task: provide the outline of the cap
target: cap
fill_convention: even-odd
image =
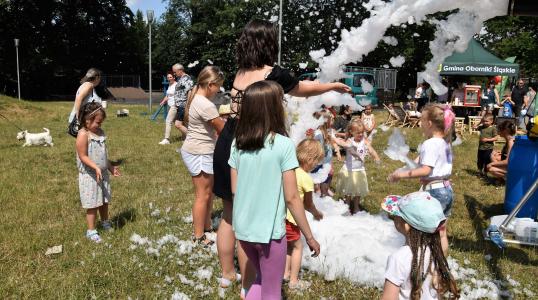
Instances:
[[[398,216],[402,218],[412,227],[418,230],[429,233],[433,233],[437,231],[442,222],[446,220],[442,207],[439,201],[427,192],[419,191],[403,196],[391,195],[386,197],[381,205],[382,209],[391,215]]]

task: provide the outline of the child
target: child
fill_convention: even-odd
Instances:
[[[448,295],[448,299],[459,299],[459,292],[454,279],[450,272],[449,266],[442,249],[439,232],[445,225],[446,218],[443,213],[443,209],[439,201],[426,192],[415,192],[402,197],[396,196],[387,196],[382,204],[382,209],[389,213],[398,232],[405,236],[406,244],[388,257],[385,273],[385,283],[381,300],[400,299],[442,299]]]
[[[365,134],[367,138],[371,141],[372,141],[375,131],[376,124],[375,117],[372,112],[372,106],[368,104],[365,108],[364,112],[361,117],[363,123],[365,128]]]
[[[98,244],[102,241],[100,236],[95,228],[96,215],[98,209],[100,214],[102,228],[106,231],[112,230],[112,226],[109,220],[108,207],[111,198],[109,178],[107,170],[114,176],[121,176],[117,166],[113,166],[107,157],[106,136],[100,126],[106,117],[105,111],[99,103],[91,102],[82,106],[79,117],[79,121],[82,127],[79,131],[76,141],[77,165],[79,172],[79,188],[82,207],[86,210],[86,220],[88,228],[85,237]]]
[[[323,214],[317,210],[313,202],[312,196],[314,188],[314,184],[312,179],[308,173],[324,158],[324,153],[323,149],[318,141],[311,139],[305,139],[299,143],[296,150],[299,166],[296,170],[297,185],[300,198],[303,200],[305,210],[310,212],[313,216],[315,220],[322,220]],[[287,256],[284,280],[289,280],[288,288],[293,289],[302,290],[308,287],[308,282],[303,281],[298,278],[301,265],[303,246],[300,236],[301,236],[299,227],[288,209],[286,219]]]
[[[502,152],[494,151],[492,155],[492,161],[487,165],[486,170],[492,175],[500,180],[502,180],[506,178],[507,169],[508,165],[508,159],[511,150],[514,143],[514,136],[516,133],[516,126],[511,120],[507,120],[502,122],[499,126],[499,135],[505,139],[505,144],[501,151]]]
[[[487,165],[491,162],[491,157],[494,145],[494,143],[497,139],[497,131],[495,127],[496,126],[492,126],[494,117],[490,112],[482,117],[482,121],[479,126],[480,133],[478,150],[477,155],[477,167],[479,171],[479,176],[482,177],[486,176],[486,169]]]
[[[419,147],[418,167],[410,170],[397,170],[388,177],[389,182],[396,182],[400,179],[407,178],[420,178],[421,190],[428,192],[440,202],[446,217],[450,216],[453,203],[453,191],[449,180],[452,172],[452,153],[451,146],[449,142],[452,137],[451,133],[455,116],[448,105],[434,104],[427,104],[422,111],[421,122],[421,127],[425,135],[428,139]],[[448,256],[448,241],[445,228],[440,231],[444,254]]]
[[[501,115],[504,117],[508,118],[512,118],[513,116],[513,109],[515,105],[515,102],[513,102],[510,96],[510,94],[506,94],[503,98],[504,98],[501,102],[502,107],[502,111]]]
[[[272,81],[264,80],[252,84],[247,87],[242,98],[241,108],[229,161],[231,169],[231,184],[234,197],[232,225],[236,236],[257,273],[256,279],[246,294],[246,299],[281,299],[281,286],[286,260],[285,219],[287,206],[305,237],[307,243],[314,252],[314,257],[319,254],[319,245],[313,236],[306,218],[303,204],[298,194],[295,171],[298,166],[294,144],[286,135],[283,101],[283,91],[280,85]]]
[[[341,139],[336,140],[339,145],[345,148],[346,152],[345,162],[340,171],[337,177],[337,182],[336,186],[338,194],[344,195],[345,199],[349,206],[350,213],[353,214],[360,210],[360,199],[368,194],[368,184],[364,161],[367,154],[371,154],[377,163],[381,160],[375,150],[374,150],[369,141],[365,136],[365,129],[361,119],[355,119],[348,125],[347,132],[347,138],[345,141]]]
[[[193,234],[192,238],[194,242],[204,247],[209,247],[214,243],[206,237],[205,232],[212,231],[211,222],[213,174],[213,153],[215,148],[216,136],[222,130],[224,123],[220,117],[215,104],[210,100],[219,92],[224,80],[224,75],[217,66],[207,66],[198,74],[197,83],[189,94],[183,122],[188,126],[187,135],[181,150],[181,156],[191,176],[195,192],[195,198],[192,209],[193,223]]]
[[[323,110],[320,112],[315,112],[314,117],[318,119],[323,117],[324,122],[316,131],[315,129],[313,138],[320,142],[324,150],[324,158],[317,167],[312,170],[312,174],[317,172],[326,164],[330,165],[330,171],[328,176],[325,181],[316,186],[316,192],[320,192],[321,197],[328,196],[333,196],[333,194],[330,190],[330,187],[334,171],[332,166],[333,148],[340,162],[342,158],[341,157],[340,150],[334,139],[335,133],[334,135],[333,122],[334,118],[332,113],[327,110]]]

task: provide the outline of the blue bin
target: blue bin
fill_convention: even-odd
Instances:
[[[527,136],[517,136],[509,157],[505,195],[504,210],[507,215],[512,211],[523,196],[538,177],[538,141],[529,140]],[[524,217],[536,219],[538,212],[538,191],[536,191],[518,213],[515,217],[522,218]]]

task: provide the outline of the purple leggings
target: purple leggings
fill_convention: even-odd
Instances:
[[[286,235],[281,240],[273,240],[269,243],[256,243],[240,241],[241,245],[253,266],[256,268],[257,274],[256,279],[249,290],[246,296],[246,300],[281,300],[281,290],[282,280],[284,273],[286,261],[287,246]]]

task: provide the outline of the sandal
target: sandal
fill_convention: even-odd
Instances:
[[[220,278],[220,287],[223,288],[227,288],[231,286],[234,282],[238,282],[241,281],[241,275],[237,273],[235,275],[235,279],[231,280],[223,277]]]
[[[208,228],[210,229],[204,229],[204,233],[215,233],[215,230],[212,228]]]
[[[112,223],[108,220],[101,222],[101,226],[104,231],[112,231],[115,229],[112,227]]]
[[[196,238],[193,234],[192,238],[194,243],[201,246],[205,248],[207,248],[211,247],[214,243],[215,242],[208,239],[207,238],[205,234],[204,234],[200,237]]]

